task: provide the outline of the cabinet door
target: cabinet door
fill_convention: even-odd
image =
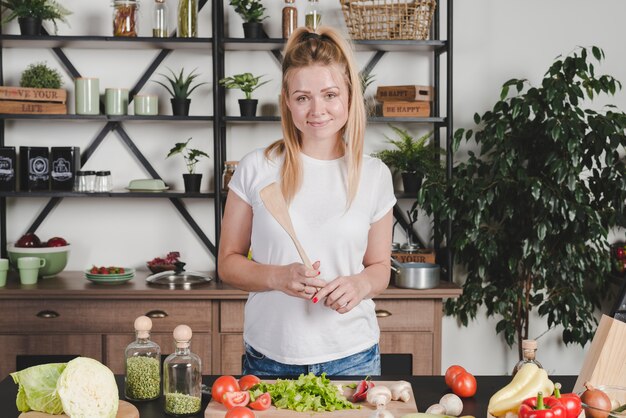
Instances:
[[[427,332],[381,332],[380,343],[380,350],[381,354],[403,354],[408,353],[412,355],[412,375],[430,375],[439,374],[440,370],[434,370],[433,349],[433,333]]]
[[[220,364],[221,371],[219,371],[219,374],[231,374],[236,375],[242,373],[242,357],[244,354],[244,346],[242,334],[220,334],[220,347],[221,351]]]
[[[124,366],[125,350],[127,346],[136,337],[132,334],[109,334],[104,337],[105,343],[104,355],[105,363],[115,374],[125,374]],[[195,333],[194,331],[191,344],[191,351],[200,357],[202,362],[202,374],[212,374],[211,359],[211,337],[209,333]],[[151,333],[151,339],[161,347],[162,359],[174,351],[173,341],[171,333]]]
[[[39,334],[41,335],[0,335],[0,374],[0,378],[6,376],[11,372],[16,371],[16,355],[23,355],[44,356],[49,355],[75,355],[93,358],[102,362],[102,349],[101,336],[97,334],[69,335],[63,335],[59,334],[53,335]]]

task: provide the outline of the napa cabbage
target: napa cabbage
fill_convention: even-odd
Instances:
[[[22,412],[26,412],[31,410],[53,414],[63,414],[63,408],[62,403],[57,391],[57,381],[66,367],[66,363],[50,363],[48,364],[38,365],[16,372],[10,374],[14,382],[19,385],[16,403],[18,410]]]

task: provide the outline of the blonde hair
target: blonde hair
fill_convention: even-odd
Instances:
[[[337,65],[343,70],[343,75],[349,90],[349,105],[347,121],[340,134],[343,138],[342,144],[347,167],[347,194],[349,207],[355,196],[358,188],[362,163],[363,146],[366,120],[366,113],[361,89],[360,76],[356,66],[351,46],[338,31],[330,27],[321,26],[316,32],[305,27],[298,28],[291,35],[285,47],[282,68],[282,86],[280,99],[283,139],[276,141],[265,150],[265,156],[270,159],[274,155],[284,155],[284,162],[281,169],[281,190],[287,201],[291,201],[301,186],[302,176],[299,154],[302,146],[300,133],[295,126],[289,109],[286,102],[289,75],[296,69],[316,65],[330,66]]]

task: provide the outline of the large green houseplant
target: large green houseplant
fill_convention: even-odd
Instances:
[[[456,262],[466,268],[467,275],[461,298],[447,300],[445,313],[455,315],[464,326],[483,304],[488,316],[499,317],[495,332],[502,333],[509,347],[516,342],[521,356],[521,341],[529,336],[529,315],[533,312],[545,319],[548,328],[563,326],[562,341],[583,345],[592,338],[597,322],[594,311],[610,289],[607,278],[610,270],[608,233],[611,228],[625,226],[626,174],[624,160],[619,155],[626,145],[626,115],[611,105],[599,110],[582,107],[600,93],[613,94],[622,86],[619,81],[608,75],[596,75],[590,51],[599,63],[604,57],[604,52],[596,47],[578,49],[565,57],[559,57],[547,71],[539,87],[533,87],[525,80],[512,79],[506,82],[493,109],[474,117],[478,131],[460,129],[455,132],[453,144],[455,153],[461,141],[474,138],[479,153],[469,152],[469,158],[455,166],[453,176],[448,183],[425,180],[415,205],[445,222],[437,222],[440,234],[450,221],[453,234],[448,244],[455,253]]]
[[[0,4],[7,12],[5,16],[2,20],[2,23],[6,23],[16,18],[18,19],[22,35],[40,35],[42,21],[51,20],[54,26],[54,33],[56,34],[58,30],[57,24],[57,20],[69,24],[66,18],[72,13],[55,0],[1,0]]]

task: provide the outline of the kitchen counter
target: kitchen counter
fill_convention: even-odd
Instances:
[[[418,409],[423,412],[432,404],[436,403],[444,393],[449,392],[445,384],[443,376],[383,376],[372,380],[408,380],[412,385]],[[490,396],[510,381],[510,376],[476,376],[478,387],[478,391],[474,397],[464,399],[463,415],[472,415],[477,418],[486,418],[487,406]],[[3,418],[16,418],[20,415],[15,405],[15,400],[17,392],[17,387],[9,376],[0,383],[0,410]],[[134,402],[140,413],[140,418],[165,418],[170,417],[163,412],[162,399],[149,402]],[[563,386],[563,392],[570,392],[574,385],[577,376],[550,376],[554,382],[560,382]],[[192,417],[202,418],[211,396],[203,396],[202,412]],[[121,399],[123,399],[123,376],[116,376]],[[204,376],[203,383],[210,385],[217,376]],[[332,416],[340,417],[339,413]],[[345,380],[354,380],[349,378]]]

